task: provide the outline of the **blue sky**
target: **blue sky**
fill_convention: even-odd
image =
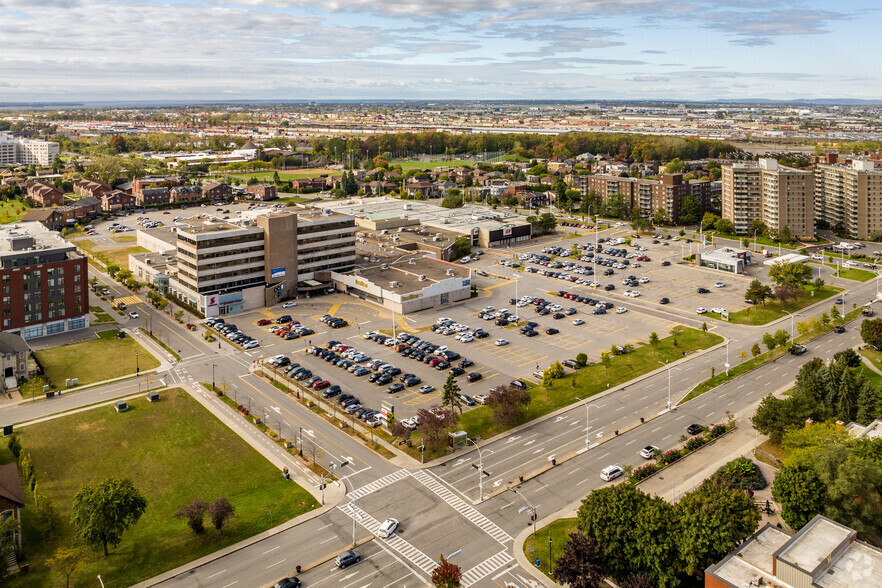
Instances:
[[[0,101],[70,100],[253,99],[673,99],[678,100],[840,98],[882,99],[882,68],[878,67],[880,11],[872,0],[844,0],[837,3],[806,0],[279,0],[0,0],[0,28],[3,40],[0,55]]]

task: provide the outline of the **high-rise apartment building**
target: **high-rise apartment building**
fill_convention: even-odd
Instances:
[[[786,226],[793,236],[811,238],[814,234],[814,177],[812,172],[781,166],[775,159],[761,159],[757,162],[738,163],[722,166],[722,217],[733,222],[737,233],[746,234],[752,221],[760,221],[779,235]]]
[[[614,194],[620,194],[629,213],[636,207],[643,218],[653,218],[657,210],[664,210],[667,217],[674,224],[679,223],[682,201],[685,196],[691,194],[698,199],[702,214],[709,210],[711,190],[709,182],[699,182],[693,183],[684,179],[682,174],[659,174],[658,179],[646,179],[603,174],[577,176],[574,182],[574,189],[580,190],[585,197],[591,190],[598,195],[600,201],[604,203]]]
[[[882,231],[882,168],[878,161],[870,159],[842,159],[834,153],[816,159],[814,188],[816,216],[833,226],[843,228],[850,236],[860,239],[866,239],[870,233]]]
[[[20,333],[23,338],[28,339],[88,327],[89,321],[87,260],[76,252],[76,247],[45,227],[39,222],[25,222],[4,226],[0,231],[0,331]]]
[[[32,165],[46,167],[52,166],[59,154],[59,144],[54,142],[25,139],[17,139],[5,134],[0,134],[0,167],[15,165]]]

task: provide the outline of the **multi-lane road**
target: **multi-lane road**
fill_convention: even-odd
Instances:
[[[843,334],[832,333],[813,341],[806,357],[784,356],[671,411],[667,410],[669,373],[664,369],[631,383],[481,444],[483,468],[491,475],[483,480],[485,501],[478,500],[477,450],[471,448],[424,468],[407,458],[384,459],[340,431],[262,379],[248,373],[253,361],[268,351],[248,355],[225,344],[207,343],[198,334],[185,330],[168,316],[146,305],[139,305],[140,319],[125,320],[127,328],[148,327],[183,358],[163,365],[158,373],[57,398],[0,410],[4,422],[26,422],[56,412],[136,393],[148,378],[201,393],[198,382],[225,382],[229,393],[290,438],[302,436],[317,446],[316,459],[324,465],[348,463],[335,471],[348,494],[343,500],[319,516],[293,527],[282,529],[202,564],[146,583],[173,586],[261,586],[293,572],[296,564],[310,568],[300,575],[306,586],[329,585],[358,587],[425,586],[441,554],[462,567],[466,586],[536,586],[529,574],[516,565],[511,545],[530,520],[525,506],[535,507],[540,519],[564,508],[603,484],[598,475],[607,464],[637,465],[643,462],[636,452],[648,443],[665,449],[676,445],[690,423],[707,425],[725,420],[730,412],[746,425],[747,411],[766,394],[791,384],[800,366],[811,357],[829,358],[835,351],[860,343],[857,321]],[[710,375],[712,365],[719,372],[726,361],[725,345],[671,364],[671,398],[675,404],[690,388]],[[363,560],[349,569],[337,570],[330,559],[353,542],[353,523]],[[759,329],[718,323],[716,331],[733,341],[757,340]],[[389,516],[401,521],[400,532],[388,541],[373,537],[378,525]],[[849,299],[863,303],[875,297],[875,284],[849,284]],[[300,479],[315,493],[318,484],[313,474],[302,470]],[[527,476],[517,494],[502,491],[522,475]],[[664,317],[693,321],[694,315],[665,310]],[[131,294],[108,281],[117,297]],[[660,312],[633,304],[632,312]],[[806,316],[828,310],[825,306],[800,313]],[[790,327],[787,322],[764,330]],[[204,402],[217,401],[205,394]]]

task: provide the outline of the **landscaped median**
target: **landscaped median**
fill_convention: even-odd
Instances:
[[[841,266],[838,272],[833,275],[836,277],[863,282],[865,282],[875,278],[876,274],[873,272],[868,270]],[[822,263],[826,266],[837,270],[837,265],[829,263]],[[816,260],[809,263],[820,264]]]
[[[749,372],[784,355],[788,352],[789,347],[781,346],[768,351],[729,369],[728,373],[722,372],[700,383],[691,390],[677,405],[687,402],[739,376]],[[834,322],[829,324],[821,326],[817,329],[796,337],[793,342],[800,344],[805,344],[832,331],[834,327]],[[848,313],[844,318],[843,323],[851,321],[859,317],[862,309],[858,308]],[[841,324],[838,320],[835,324]]]

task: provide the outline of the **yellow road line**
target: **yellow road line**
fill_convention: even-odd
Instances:
[[[514,280],[507,280],[509,281],[502,282],[498,284],[494,284],[494,285],[483,288],[481,289],[484,291],[488,291],[498,287],[514,283]]]
[[[342,305],[341,303],[337,303],[333,305],[332,305],[330,309],[327,314],[331,315],[335,315],[335,313],[339,310]]]

